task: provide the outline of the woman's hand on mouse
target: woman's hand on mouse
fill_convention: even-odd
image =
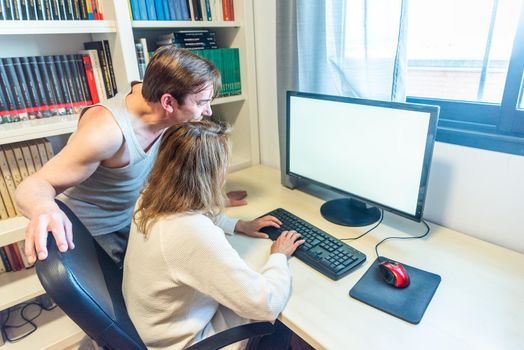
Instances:
[[[239,220],[235,227],[235,231],[246,235],[251,237],[260,238],[268,238],[268,235],[264,233],[259,231],[261,228],[270,226],[274,227],[279,228],[282,222],[274,216],[268,215],[251,221],[247,221]]]
[[[283,231],[280,235],[276,241],[274,241],[271,247],[271,254],[277,253],[281,253],[289,257],[293,254],[298,247],[305,242],[302,238],[300,240],[301,234],[293,230],[291,231]]]

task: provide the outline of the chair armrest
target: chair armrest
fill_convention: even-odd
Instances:
[[[235,327],[229,329],[213,335],[187,348],[186,350],[203,350],[218,349],[242,340],[252,338],[252,337],[270,334],[274,331],[274,325],[269,322],[256,322],[242,325]]]

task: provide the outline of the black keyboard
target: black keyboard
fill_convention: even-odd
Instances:
[[[278,208],[264,215],[271,215],[277,218],[283,223],[280,228],[270,227],[266,227],[260,230],[268,235],[272,240],[276,240],[282,231],[290,230],[294,230],[300,233],[305,241],[305,243],[298,247],[293,255],[323,274],[336,281],[346,275],[366,260],[366,255],[334,237],[282,208]]]

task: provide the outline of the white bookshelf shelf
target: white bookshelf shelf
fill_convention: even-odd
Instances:
[[[0,229],[0,247],[19,241],[24,239],[25,229],[28,223],[28,219],[24,217],[19,216],[17,217],[1,220],[0,221],[1,228]]]
[[[211,105],[219,105],[234,102],[242,101],[246,100],[245,95],[241,94],[240,95],[236,95],[223,97],[216,98],[216,99],[212,101]]]
[[[43,311],[41,315],[34,321],[38,326],[37,330],[26,338],[14,343],[7,342],[2,346],[0,346],[1,350],[26,350],[30,349],[61,350],[71,346],[80,342],[85,334],[71,319],[64,314],[58,307],[50,311]],[[14,333],[13,337],[17,335]]]
[[[5,20],[0,22],[0,35],[24,35],[59,34],[76,34],[99,33],[111,33],[116,32],[116,26],[114,21],[107,20],[71,21],[49,21],[21,20]]]
[[[37,119],[18,122],[5,124],[0,125],[0,145],[27,140],[58,135],[72,133],[76,128],[78,120],[78,115],[70,115],[66,116],[56,116],[43,119]]]
[[[178,28],[176,29],[185,28],[234,28],[241,27],[241,23],[238,21],[132,21],[132,27],[135,28],[151,29],[158,28]]]
[[[18,304],[45,293],[45,292],[39,281],[34,268],[30,268],[15,272],[7,272],[0,275],[0,310],[4,310]]]

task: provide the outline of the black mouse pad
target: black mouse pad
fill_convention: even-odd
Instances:
[[[349,292],[350,296],[367,304],[401,319],[414,324],[418,324],[421,320],[423,315],[433,296],[441,280],[439,275],[422,270],[403,264],[410,278],[410,285],[402,290],[385,283],[383,276],[379,268],[380,259],[376,259],[371,266],[365,273],[357,283]],[[381,257],[382,261],[387,260],[394,261],[387,258]]]

